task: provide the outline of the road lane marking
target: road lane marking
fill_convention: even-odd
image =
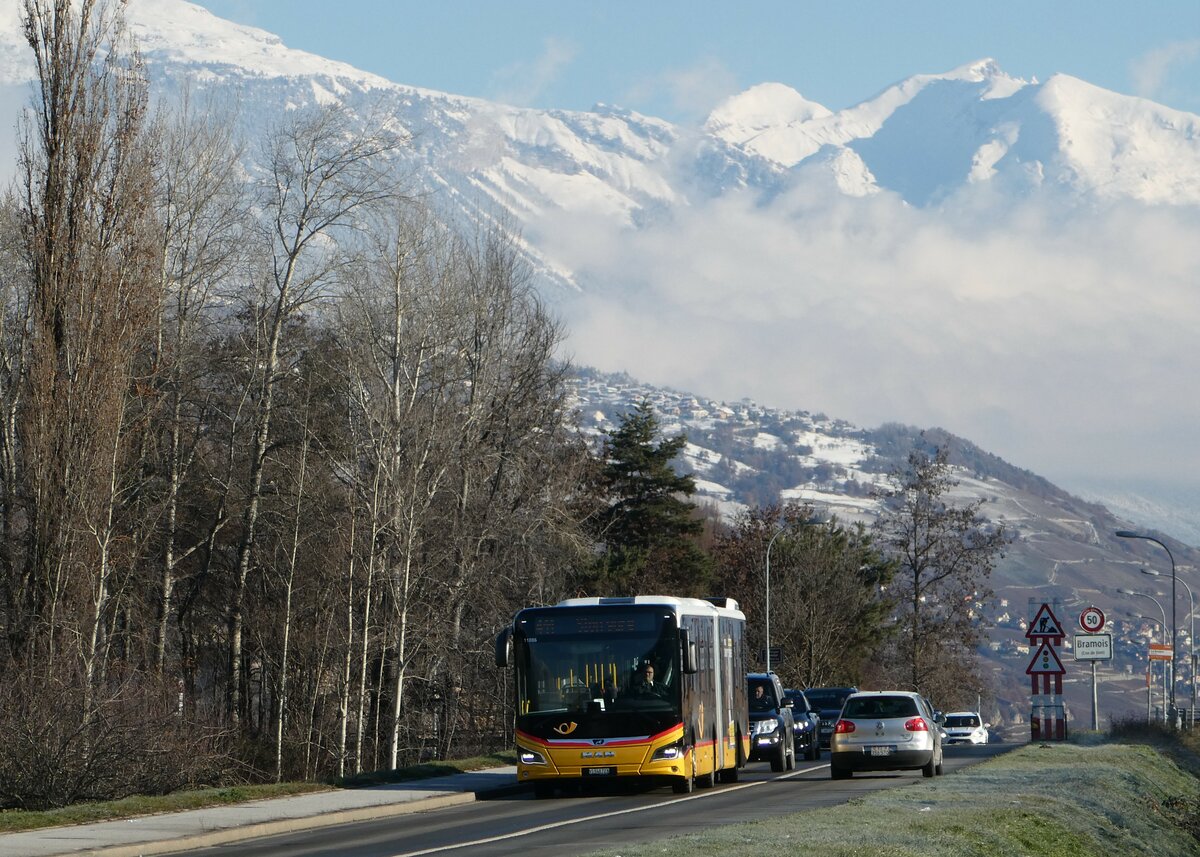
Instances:
[[[827,763],[803,769],[770,779],[749,783],[742,783],[717,790],[709,790],[662,802],[603,813],[595,815],[546,824],[506,834],[489,837],[472,841],[391,855],[388,857],[416,857],[498,842],[572,825],[625,815],[649,810],[763,785],[829,767]]]

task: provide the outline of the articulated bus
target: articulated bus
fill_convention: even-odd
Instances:
[[[496,665],[514,668],[519,781],[532,783],[537,797],[551,797],[558,787],[622,777],[652,777],[667,780],[678,794],[737,779],[750,751],[743,642],[745,617],[732,599],[697,599],[662,596],[568,599],[555,606],[522,609],[496,640]]]

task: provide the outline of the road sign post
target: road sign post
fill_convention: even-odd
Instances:
[[[1035,603],[1031,598],[1030,607],[1031,618],[1025,635],[1035,653],[1026,671],[1031,678],[1031,736],[1033,740],[1066,740],[1065,707],[1055,698],[1062,694],[1062,679],[1065,669],[1057,651],[1067,633],[1049,603],[1043,603],[1034,610]]]
[[[1075,660],[1090,661],[1092,706],[1091,728],[1094,732],[1099,729],[1097,660],[1112,660],[1112,635],[1097,633],[1104,627],[1105,619],[1103,612],[1094,607],[1089,607],[1080,614],[1079,626],[1089,633],[1075,635],[1073,648]]]

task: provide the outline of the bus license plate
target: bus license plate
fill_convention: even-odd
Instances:
[[[586,767],[582,769],[582,776],[612,776],[616,774],[616,767]]]
[[[883,745],[877,745],[868,747],[870,755],[874,757],[889,756],[892,752],[893,748],[891,746]]]

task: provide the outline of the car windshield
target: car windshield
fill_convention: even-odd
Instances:
[[[907,717],[919,714],[917,702],[910,697],[900,696],[875,696],[869,697],[850,698],[846,703],[843,712],[843,717],[847,719],[892,718]]]
[[[978,717],[973,715],[947,715],[944,726],[947,728],[974,728],[980,726],[980,721]]]
[[[843,691],[825,691],[807,690],[805,694],[810,704],[817,709],[828,709],[841,708],[846,698],[849,694]]]
[[[785,690],[785,696],[792,701],[795,712],[807,712],[809,709],[809,705],[804,694],[798,691],[793,691]]]
[[[751,679],[748,681],[749,705],[751,711],[768,711],[777,708],[777,703],[773,686],[769,681]]]

